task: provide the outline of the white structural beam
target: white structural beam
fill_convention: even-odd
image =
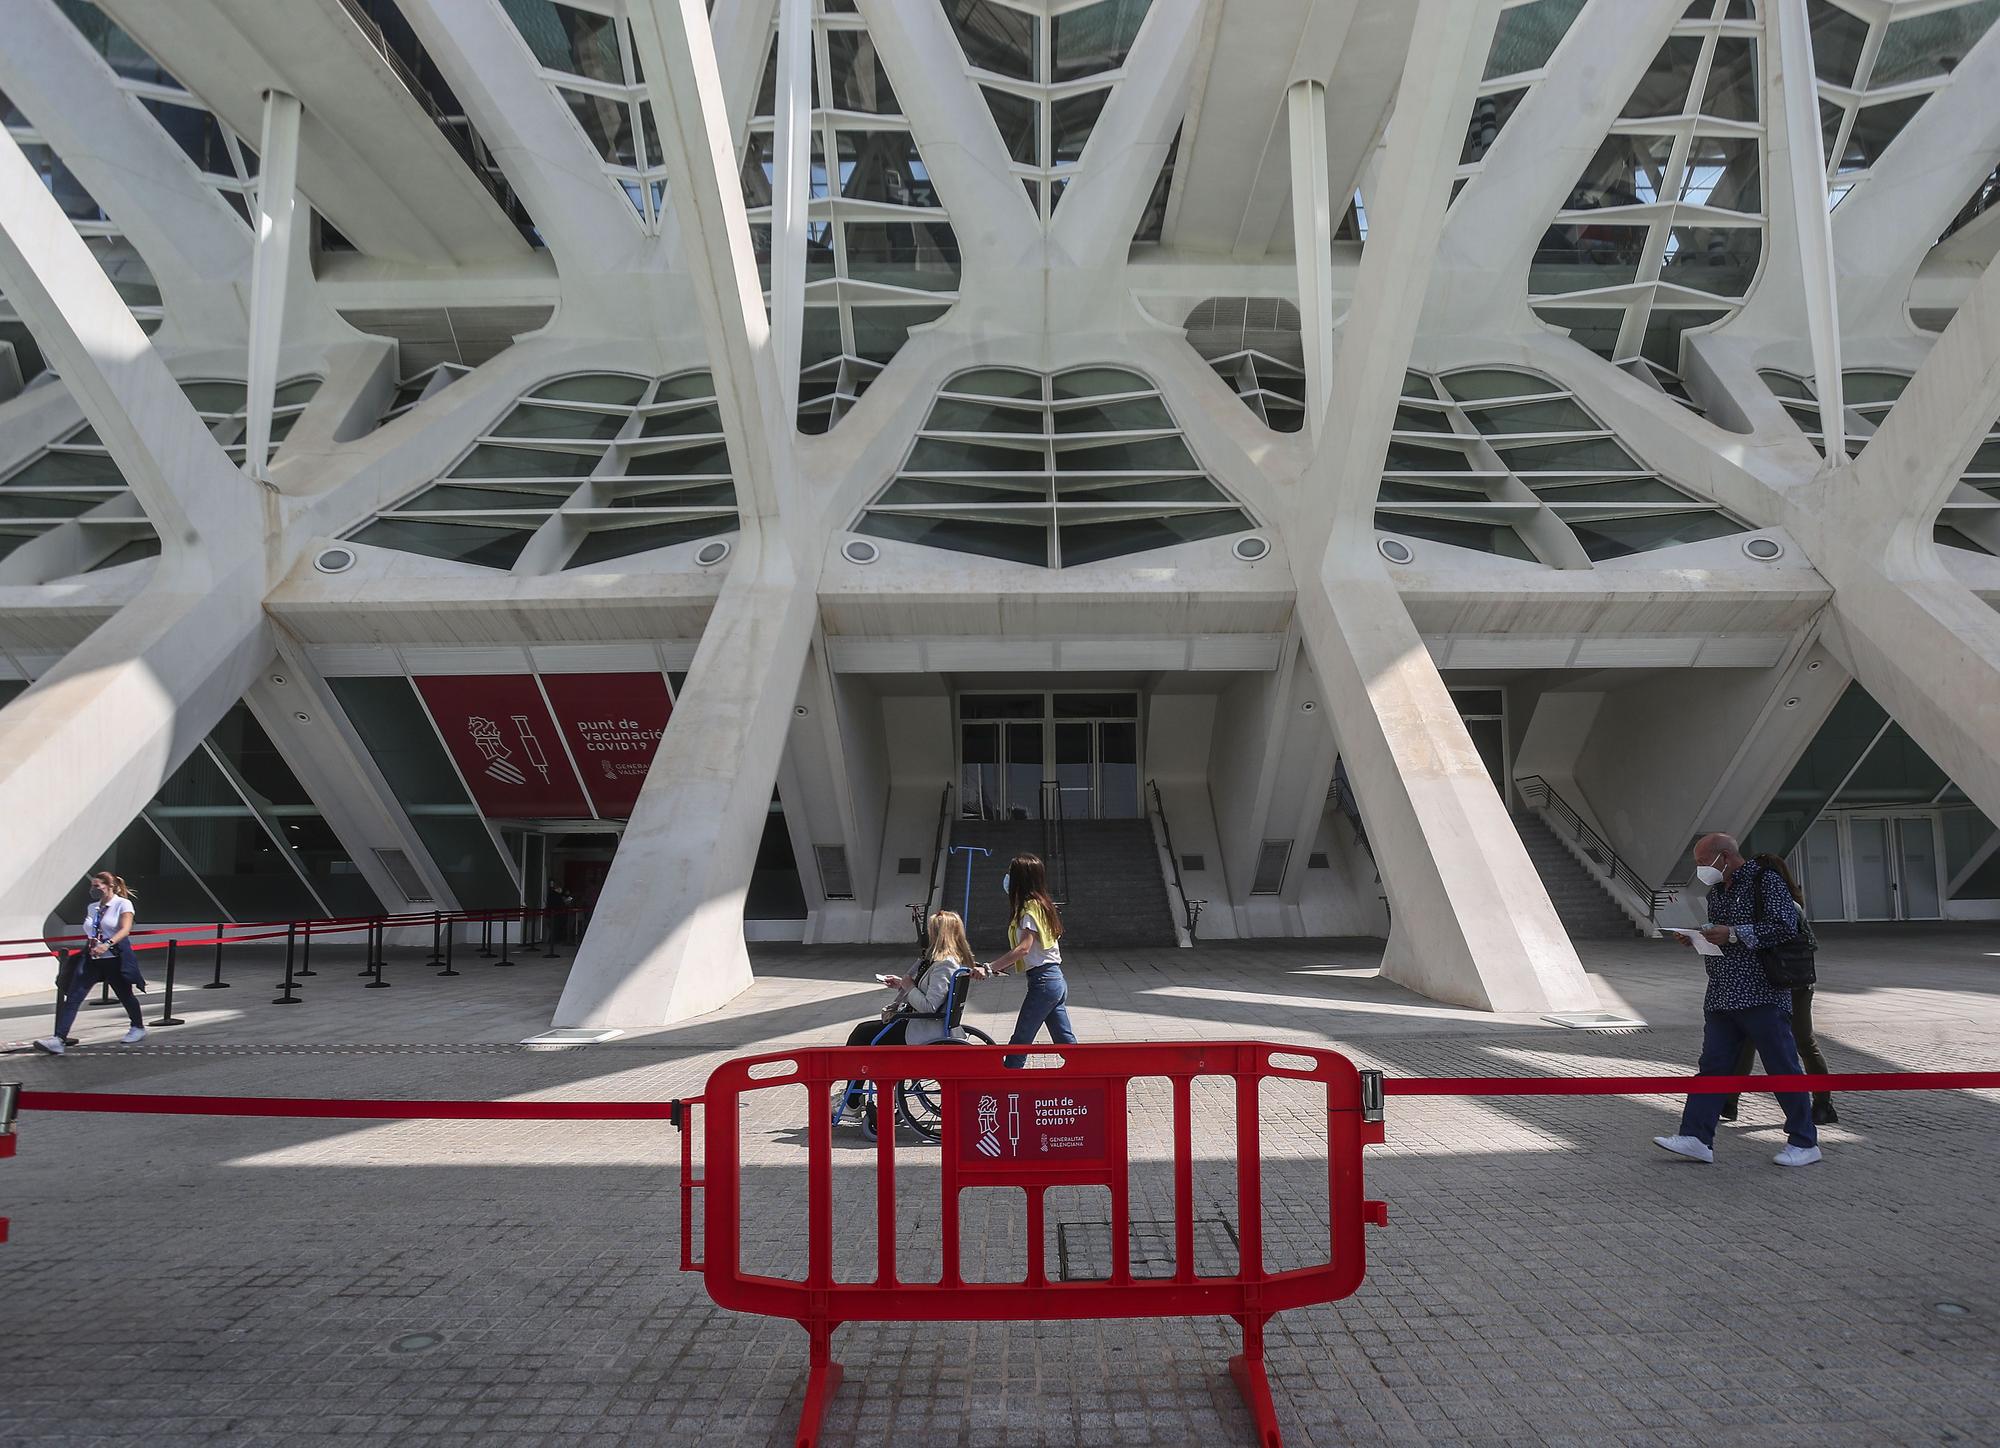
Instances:
[[[1778,34],[1779,85],[1783,106],[1789,196],[1799,255],[1800,275],[1825,454],[1831,464],[1839,467],[1846,457],[1839,313],[1816,73],[1806,0],[1777,0],[1773,7]]]
[[[1372,517],[1381,466],[1424,298],[1472,97],[1499,16],[1496,0],[1422,0],[1416,15],[1352,307],[1345,320],[1323,437],[1302,479],[1301,556],[1320,561],[1300,582],[1300,634],[1323,685],[1335,734],[1375,849],[1393,914],[1384,975],[1436,998],[1502,1011],[1588,1008],[1596,997],[1453,701],[1374,549]]]
[[[1330,383],[1333,322],[1331,243],[1332,224],[1326,151],[1326,87],[1316,80],[1300,80],[1289,87],[1288,100],[1295,263],[1297,267],[1309,439],[1316,447],[1322,441]]]
[[[777,42],[777,83],[774,101],[774,173],[772,185],[772,253],[771,322],[776,375],[785,418],[795,417],[802,336],[807,246],[807,209],[810,155],[809,141],[813,68],[811,0],[780,0]]]
[[[292,244],[301,107],[297,98],[279,90],[265,92],[259,156],[260,167],[255,210],[256,235],[252,261],[247,379],[246,470],[256,480],[267,481],[273,406],[283,329]]]
[[[162,538],[162,556],[147,588],[0,713],[0,814],[9,828],[0,850],[0,936],[31,937],[156,791],[159,785],[239,697],[272,648],[264,617],[266,504],[214,441],[61,209],[11,137],[0,136],[0,290],[29,324]],[[0,965],[0,993],[48,988],[45,965],[19,961]]]

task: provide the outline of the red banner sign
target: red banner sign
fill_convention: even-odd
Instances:
[[[1035,1089],[1020,1075],[998,1081],[961,1083],[957,1092],[962,1118],[957,1136],[960,1163],[991,1169],[1015,1165],[1089,1165],[1104,1160],[1106,1093],[1103,1087],[1070,1086],[1053,1089]]]
[[[659,673],[543,675],[541,680],[599,816],[612,819],[629,819],[672,711],[665,680]]]
[[[565,819],[590,818],[592,811],[533,675],[435,676],[414,679],[446,744],[484,815],[498,819],[547,818]]]

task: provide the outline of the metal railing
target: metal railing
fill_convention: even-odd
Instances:
[[[1603,874],[1646,902],[1648,920],[1655,919],[1661,906],[1673,898],[1674,892],[1656,888],[1644,880],[1616,852],[1544,778],[1537,774],[1516,778],[1515,785],[1525,803],[1544,812],[1545,817],[1566,831],[1586,856]]]
[[[1326,805],[1347,820],[1352,827],[1354,842],[1368,853],[1372,861],[1373,850],[1360,815],[1357,802],[1352,799],[1351,785],[1347,785],[1340,773],[1336,773],[1329,786]],[[1349,804],[1355,804],[1351,810]]]
[[[1048,874],[1048,885],[1051,895],[1060,906],[1069,900],[1069,880],[1066,820],[1063,802],[1063,791],[1058,781],[1046,778],[1041,784],[1042,855]]]
[[[1198,920],[1207,903],[1206,899],[1190,900],[1186,893],[1180,867],[1180,859],[1173,844],[1170,827],[1157,781],[1149,780],[1146,785],[1151,795],[1154,811],[1159,820],[1163,845],[1167,853],[1173,886],[1180,899],[1187,934],[1191,943],[1195,939]]]
[[[915,927],[920,950],[928,948],[928,919],[931,901],[938,893],[940,873],[945,855],[950,819],[952,786],[948,781],[942,789],[925,894],[921,902],[911,902],[909,907]]]

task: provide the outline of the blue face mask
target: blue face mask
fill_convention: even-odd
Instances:
[[[1003,893],[1011,894],[1011,873],[1003,874],[1002,887]]]

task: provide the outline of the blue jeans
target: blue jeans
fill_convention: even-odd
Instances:
[[[1710,1010],[1705,1013],[1705,1037],[1697,1071],[1704,1075],[1727,1075],[1735,1072],[1738,1051],[1746,1042],[1753,1045],[1768,1075],[1804,1074],[1791,1027],[1789,1006],[1768,1005],[1734,1010]],[[1679,1132],[1712,1146],[1719,1116],[1728,1097],[1719,1094],[1689,1095],[1685,1104]],[[1784,1110],[1788,1139],[1795,1146],[1816,1146],[1818,1133],[1811,1119],[1811,1094],[1804,1092],[1777,1092],[1776,1096]]]
[[[103,962],[85,960],[74,970],[59,1001],[53,1034],[59,1038],[67,1038],[81,1008],[93,988],[105,976],[98,974]],[[119,971],[119,958],[115,952],[109,964],[108,982],[127,1012],[131,1025],[136,1028],[143,1028],[143,1014],[132,984]]]
[[[1027,990],[1009,1045],[1031,1045],[1045,1022],[1052,1040],[1057,1044],[1076,1044],[1078,1040],[1069,1020],[1066,1007],[1067,995],[1066,983],[1058,965],[1052,964],[1028,971]],[[1003,1059],[1008,1069],[1021,1069],[1025,1063],[1025,1056],[1010,1054]]]

